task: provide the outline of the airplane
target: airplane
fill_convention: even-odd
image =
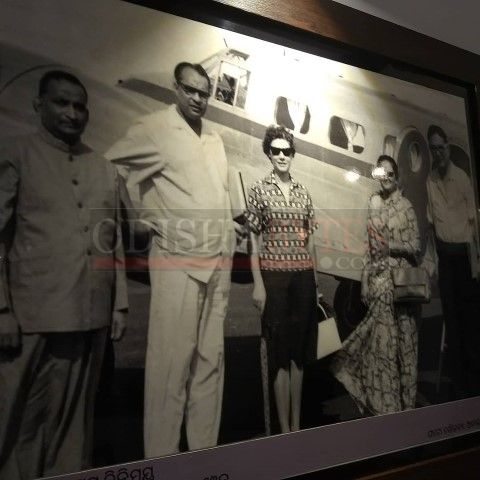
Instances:
[[[360,301],[359,286],[366,240],[366,209],[368,198],[379,186],[372,176],[372,170],[379,155],[389,154],[398,162],[402,192],[412,202],[417,216],[422,244],[420,256],[430,271],[434,271],[435,253],[427,241],[428,235],[426,179],[430,170],[431,160],[426,137],[430,124],[440,125],[449,135],[452,161],[471,176],[469,140],[465,121],[458,115],[453,119],[442,103],[443,97],[448,97],[446,105],[453,101],[448,94],[439,94],[428,89],[382,75],[357,69],[316,57],[281,49],[276,57],[269,51],[267,56],[228,47],[200,62],[211,78],[212,92],[206,116],[223,138],[230,166],[241,173],[244,188],[265,175],[270,165],[260,148],[266,127],[272,123],[283,124],[295,134],[296,154],[292,170],[295,177],[309,189],[316,209],[316,218],[320,227],[314,235],[317,258],[317,270],[338,280],[333,299],[336,313],[348,332],[360,321],[365,310]],[[131,76],[119,81],[119,86],[168,105],[174,102],[171,72],[154,73]],[[237,210],[245,208],[238,193]],[[429,102],[419,100],[419,96],[430,96]]]
[[[365,248],[366,207],[369,196],[379,187],[371,175],[376,160],[381,153],[393,156],[398,163],[402,189],[416,211],[422,242],[422,255],[432,264],[431,252],[427,251],[427,204],[426,181],[431,161],[426,138],[427,126],[438,123],[448,133],[453,161],[471,175],[469,142],[462,101],[451,95],[298,51],[279,47],[262,55],[261,49],[252,51],[228,46],[200,62],[210,76],[212,87],[206,118],[222,137],[232,174],[232,201],[236,213],[243,211],[245,188],[268,173],[270,165],[260,146],[266,127],[273,123],[283,124],[295,134],[296,153],[292,171],[296,179],[306,186],[312,195],[319,227],[314,236],[318,271],[336,281],[332,282],[325,277],[326,290],[331,289],[335,311],[347,332],[358,323],[364,311],[359,298],[359,284]],[[152,73],[134,74],[118,80],[117,85],[107,84],[91,77],[85,78],[90,97],[91,121],[84,139],[99,151],[104,151],[123,134],[135,117],[166,107],[175,101],[172,72],[159,70]],[[30,105],[31,97],[41,73],[58,65],[50,58],[24,51],[12,46],[2,45],[0,88],[0,128],[3,136],[27,130],[37,122]],[[238,171],[242,176],[243,189],[236,180]]]
[[[20,13],[13,4],[9,7],[16,24],[30,27],[29,33],[0,44],[0,137],[31,130],[37,122],[31,103],[40,75],[53,68],[65,68],[80,76],[89,91],[90,121],[83,140],[99,152],[105,152],[127,129],[137,117],[168,106],[175,101],[172,72],[175,61],[192,60],[202,64],[211,78],[212,88],[206,119],[222,135],[231,171],[232,201],[235,214],[239,215],[245,207],[244,195],[250,184],[269,173],[270,163],[260,147],[266,127],[273,123],[283,124],[294,132],[296,142],[296,154],[292,168],[292,175],[308,188],[312,196],[319,226],[314,236],[323,297],[333,304],[342,339],[362,320],[365,309],[360,300],[359,284],[366,239],[366,208],[369,197],[379,187],[371,174],[379,154],[390,154],[398,163],[404,192],[414,206],[419,223],[424,261],[432,265],[435,261],[426,241],[428,226],[426,215],[427,196],[425,183],[431,163],[426,137],[428,125],[440,125],[449,136],[453,161],[472,177],[470,147],[463,98],[288,48],[229,35],[222,47],[219,31],[188,24],[182,20],[182,35],[175,35],[179,25],[161,15],[157,26],[151,12],[136,10],[130,17],[141,23],[147,18],[150,30],[131,37],[112,21],[104,22],[100,7],[92,0],[87,10],[83,4],[72,14],[78,33],[84,28],[112,29],[119,42],[102,44],[94,35],[84,35],[80,46],[70,30],[57,25],[49,36],[34,22],[19,22]],[[260,332],[259,316],[251,301],[251,284],[232,284],[231,298],[225,336],[258,336]],[[157,53],[149,73],[131,66],[131,61],[146,56],[145,45]],[[427,305],[423,305],[422,317],[438,319],[442,312],[438,295]],[[189,46],[191,58],[185,58],[185,46],[174,43],[194,29],[199,41]],[[148,315],[148,291],[132,313],[144,322]],[[112,63],[120,64],[113,69],[127,72],[112,80]],[[150,44],[151,37],[159,39],[163,30],[168,32],[159,44]],[[141,365],[142,353],[137,345],[133,355]],[[131,7],[121,2],[112,13]],[[109,58],[109,71],[101,62]],[[72,61],[80,68],[68,67]],[[58,49],[64,43],[68,48]]]

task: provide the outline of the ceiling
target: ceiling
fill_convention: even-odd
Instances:
[[[480,0],[400,0],[333,0],[340,3],[400,25],[425,34],[429,36],[475,53],[480,54]]]

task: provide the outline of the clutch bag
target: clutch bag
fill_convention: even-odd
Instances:
[[[392,277],[394,289],[394,303],[428,303],[431,298],[430,280],[428,273],[424,267],[400,267],[392,269]]]

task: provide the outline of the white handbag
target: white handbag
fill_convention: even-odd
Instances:
[[[317,333],[317,349],[316,353],[317,359],[321,359],[341,349],[342,345],[339,334],[335,318],[328,315],[324,307],[318,302],[319,315],[323,312],[324,320],[319,319]]]

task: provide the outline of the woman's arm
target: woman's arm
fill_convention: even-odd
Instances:
[[[369,277],[369,265],[368,260],[365,262],[361,277],[361,298],[363,302],[367,305],[368,305],[370,296],[369,291],[368,279]]]
[[[261,274],[259,257],[260,245],[262,240],[262,223],[264,207],[261,193],[255,185],[250,188],[247,205],[247,210],[245,214],[246,222],[246,226],[249,231],[250,239],[250,244],[251,267],[254,284],[254,288],[252,296],[254,305],[263,313],[266,300],[266,293],[263,279]]]
[[[313,268],[315,280],[315,283],[318,289],[319,281],[318,283],[317,261],[315,245],[314,238],[314,231],[318,228],[318,224],[315,217],[315,211],[311,197],[308,192],[307,203],[307,220],[308,224],[307,227],[308,232],[307,245],[307,249],[312,260],[313,264]]]
[[[364,257],[364,264],[361,276],[361,297],[363,302],[368,305],[370,297],[369,285],[368,283],[370,272],[370,267],[372,260],[372,253],[378,255],[380,251],[385,245],[385,240],[377,228],[381,221],[380,212],[382,206],[378,195],[373,195],[370,199],[367,208],[367,213],[366,236],[365,243],[366,247]]]
[[[318,289],[319,284],[318,279],[317,262],[315,244],[313,236],[313,234],[310,234],[308,239],[307,248],[313,263],[313,270],[315,279],[315,283]]]
[[[369,259],[383,257],[387,256],[389,252],[389,242],[387,225],[388,221],[388,217],[387,212],[379,194],[373,194],[368,203],[367,226],[367,252]]]
[[[251,247],[251,266],[252,274],[254,282],[254,288],[252,296],[254,304],[262,314],[265,306],[266,298],[266,292],[260,268],[259,256],[259,252],[260,236],[252,232],[250,233]]]
[[[405,224],[401,226],[399,238],[391,239],[389,243],[390,255],[406,255],[415,256],[419,254],[421,246],[420,241],[420,237],[416,215],[412,205],[408,200],[404,198],[404,201],[408,203],[404,212]]]

